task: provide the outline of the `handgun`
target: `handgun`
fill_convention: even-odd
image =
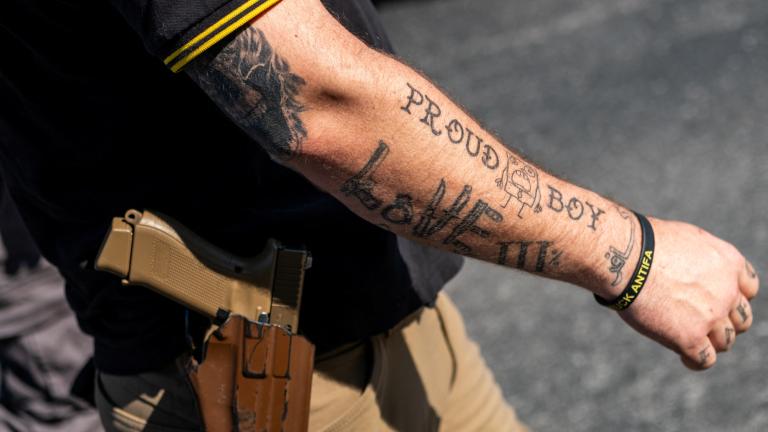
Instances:
[[[174,219],[159,212],[128,210],[123,218],[113,218],[110,230],[103,243],[95,264],[96,269],[112,273],[120,277],[124,285],[141,285],[149,288],[219,322],[223,322],[231,314],[239,315],[251,321],[263,321],[267,315],[271,324],[296,332],[298,327],[298,313],[303,286],[304,272],[311,264],[311,257],[305,249],[286,247],[274,239],[269,239],[261,253],[253,258],[238,257],[206,241]]]
[[[157,212],[129,210],[124,217],[114,219],[96,260],[95,268],[117,274],[125,285],[142,285],[211,318],[214,324],[205,342],[202,362],[190,356],[186,364],[186,372],[196,396],[204,429],[213,432],[224,431],[306,432],[308,425],[315,348],[306,338],[298,335],[298,315],[305,271],[311,264],[311,256],[303,248],[287,248],[274,239],[268,239],[262,253],[252,258],[237,257],[207,242],[173,219]]]

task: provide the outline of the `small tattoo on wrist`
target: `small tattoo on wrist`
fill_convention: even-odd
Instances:
[[[617,209],[620,215],[623,219],[630,221],[630,237],[624,252],[610,245],[609,252],[605,253],[605,258],[610,262],[609,272],[615,274],[615,278],[611,285],[612,286],[617,286],[623,281],[623,273],[627,260],[629,259],[635,243],[635,226],[630,220],[631,216],[629,213],[621,209]]]

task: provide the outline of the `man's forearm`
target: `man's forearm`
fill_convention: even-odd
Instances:
[[[365,219],[395,233],[457,253],[578,284],[610,298],[620,292],[639,254],[637,221],[630,213],[596,194],[557,179],[503,145],[425,78],[396,60],[368,49],[346,50],[358,58],[336,58],[337,81],[321,84],[292,67],[290,56],[284,57],[257,26],[244,31],[202,68],[191,74],[241,128],[266,144],[273,157],[290,166],[333,195]],[[351,63],[365,65],[366,70],[347,66]]]
[[[380,96],[373,99],[376,105],[368,114],[350,122],[361,122],[360,132],[345,144],[349,151],[335,149],[334,154],[319,156],[318,170],[309,176],[367,220],[395,233],[464,255],[577,284],[611,298],[622,290],[639,255],[639,224],[629,211],[600,196],[554,177],[503,145],[428,81],[401,64],[389,64],[392,71]]]
[[[610,300],[621,291],[639,259],[641,245],[639,224],[629,211],[596,194],[553,177],[500,143],[429,81],[396,60],[368,48],[337,23],[317,0],[285,0],[217,51],[197,60],[187,72],[219,107],[276,160],[296,170],[370,222],[404,236],[451,251],[581,285]],[[735,247],[690,224],[652,219],[656,236],[653,271],[649,273],[642,295],[619,315],[638,331],[679,353],[684,364],[693,369],[707,369],[716,362],[716,352],[731,349],[735,333],[746,331],[753,322],[749,302],[759,291],[759,278]]]

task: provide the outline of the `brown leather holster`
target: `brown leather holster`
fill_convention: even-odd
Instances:
[[[188,375],[197,395],[206,431],[287,431],[306,431],[308,427],[309,408],[314,354],[314,346],[303,337],[294,335],[279,327],[267,324],[255,323],[238,316],[232,316],[211,334],[206,346],[204,361],[199,364],[192,358],[189,363]]]
[[[289,248],[270,238],[260,255],[250,258],[237,257],[208,243],[174,220],[156,212],[129,210],[123,218],[115,218],[96,260],[96,268],[119,275],[124,285],[140,285],[145,286],[210,318],[214,324],[204,344],[200,363],[193,357],[186,368],[197,396],[205,430],[211,432],[249,431],[268,432],[303,432],[307,430],[315,347],[303,337],[296,335],[305,269],[310,267],[311,257],[303,248]]]

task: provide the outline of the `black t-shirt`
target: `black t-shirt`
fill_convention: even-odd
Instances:
[[[93,271],[93,261],[111,219],[131,208],[157,210],[176,218],[216,245],[243,256],[255,255],[269,236],[288,243],[305,243],[314,256],[314,267],[307,273],[300,328],[322,349],[384,331],[431,298],[445,279],[456,273],[456,260],[431,272],[429,254],[418,253],[422,275],[444,274],[445,278],[420,285],[418,274],[412,279],[398,250],[397,237],[364,221],[297,174],[272,162],[263,150],[232,124],[184,74],[172,74],[207,46],[241,28],[242,24],[275,2],[267,0],[117,0],[97,2],[82,0],[5,0],[0,3],[0,46],[5,47],[0,65],[0,165],[9,188],[44,256],[58,267],[67,280],[67,299],[77,314],[82,328],[95,337],[96,366],[109,373],[135,373],[160,367],[186,349],[185,310],[143,287],[123,287],[115,276]],[[354,33],[379,50],[390,49],[368,0],[327,0],[325,5]],[[193,314],[189,325],[198,331],[206,323]]]

